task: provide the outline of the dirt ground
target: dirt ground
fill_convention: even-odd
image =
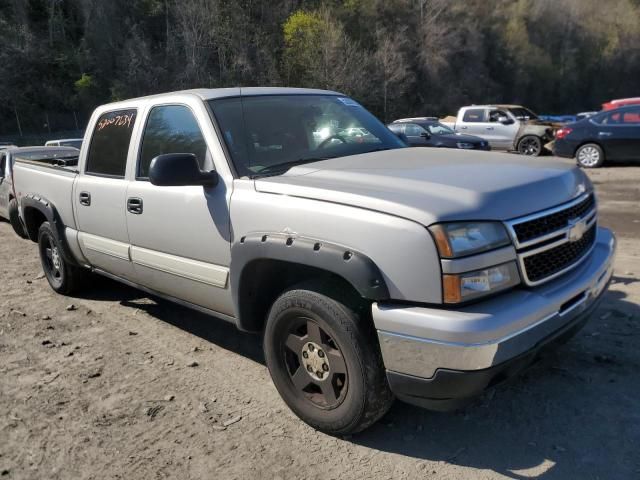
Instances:
[[[316,432],[297,419],[281,401],[264,366],[259,337],[237,332],[230,324],[181,308],[102,278],[95,278],[82,296],[72,298],[55,295],[42,277],[35,244],[17,238],[7,223],[0,223],[0,473],[1,479],[300,479],[379,479],[428,478],[457,479],[627,479],[640,478],[640,232],[640,167],[619,165],[591,173],[600,196],[601,223],[614,228],[619,236],[616,275],[605,301],[585,329],[570,342],[517,379],[488,392],[465,410],[447,414],[429,412],[397,402],[385,418],[366,432],[347,438],[335,438]]]

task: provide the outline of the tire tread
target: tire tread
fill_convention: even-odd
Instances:
[[[284,292],[274,303],[269,314],[269,319],[275,318],[287,309],[293,307],[309,309],[314,305],[318,306],[328,312],[334,320],[338,320],[341,331],[348,336],[351,344],[356,352],[356,358],[364,375],[364,394],[358,407],[358,413],[347,425],[339,422],[321,424],[300,412],[296,412],[305,422],[318,429],[334,435],[343,435],[357,433],[372,425],[387,412],[394,400],[386,379],[386,375],[377,339],[372,324],[359,316],[350,308],[338,301],[320,292],[296,286]]]

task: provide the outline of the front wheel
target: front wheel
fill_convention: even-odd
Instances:
[[[596,144],[585,144],[578,149],[576,153],[576,160],[578,164],[582,167],[587,168],[597,168],[602,166],[604,162],[604,154],[600,146]]]
[[[293,289],[281,295],[271,307],[265,330],[264,347],[266,362],[275,386],[286,403],[296,415],[311,426],[332,435],[342,435],[354,433],[365,429],[384,415],[393,402],[393,396],[389,388],[375,333],[370,323],[361,318],[349,307],[323,294],[311,290]]]
[[[521,139],[518,143],[517,149],[520,154],[528,156],[533,156],[538,157],[542,152],[542,142],[541,138],[534,135],[527,135]]]
[[[87,273],[85,269],[71,265],[64,259],[62,248],[63,248],[58,239],[49,222],[44,222],[40,227],[38,233],[38,242],[40,258],[43,271],[52,289],[58,293],[66,295],[70,294],[78,290],[86,277]]]

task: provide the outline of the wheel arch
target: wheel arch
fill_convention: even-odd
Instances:
[[[578,144],[575,148],[573,153],[573,157],[576,158],[578,150],[582,147],[588,144],[593,144],[598,146],[602,151],[604,156],[604,160],[606,160],[607,154],[606,156],[606,151],[603,144],[596,140],[584,140]]]
[[[543,148],[544,146],[543,142],[545,141],[544,134],[542,135],[538,133],[540,132],[528,132],[521,135],[516,139],[515,146],[516,150],[520,148],[520,144],[525,138],[530,137],[535,137],[539,139],[541,143],[541,147]]]
[[[22,198],[21,203],[22,218],[27,236],[31,241],[38,242],[38,234],[40,226],[45,222],[49,222],[59,241],[62,246],[62,253],[65,261],[77,267],[78,263],[73,256],[67,242],[65,234],[65,226],[53,204],[44,198],[38,196],[28,195]]]
[[[261,331],[270,307],[280,293],[290,287],[308,281],[312,281],[346,302],[363,303],[390,298],[388,288],[381,272],[372,260],[365,255],[350,248],[324,241],[281,234],[255,233],[241,238],[232,248],[232,257],[230,269],[230,284],[238,326],[243,331]]]

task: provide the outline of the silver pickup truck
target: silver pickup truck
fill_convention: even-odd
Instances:
[[[19,160],[14,173],[20,216],[31,240],[38,243],[44,273],[54,291],[67,295],[84,285],[83,276],[90,270],[233,323],[241,330],[262,333],[266,364],[282,398],[301,419],[318,429],[337,435],[363,430],[382,416],[395,398],[434,409],[453,409],[532,363],[542,349],[569,337],[589,318],[611,277],[615,235],[597,225],[597,203],[590,180],[575,166],[533,159],[527,162],[506,154],[409,148],[357,102],[333,91],[276,88],[232,88],[179,92],[124,101],[100,107],[92,114],[76,171]],[[348,135],[354,128],[367,134]]]
[[[540,156],[545,150],[550,150],[547,145],[554,139],[555,131],[562,126],[556,123],[542,121],[532,112],[526,108],[518,105],[474,105],[461,108],[456,117],[448,117],[440,122],[460,133],[477,136],[488,141],[492,149],[500,149],[510,151],[515,151],[523,155],[534,156]]]

